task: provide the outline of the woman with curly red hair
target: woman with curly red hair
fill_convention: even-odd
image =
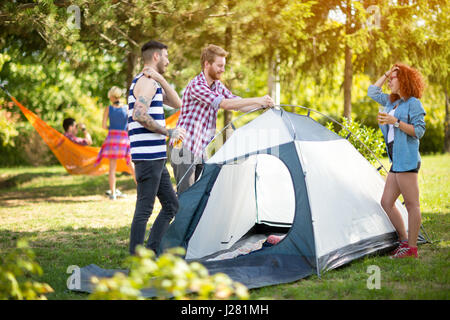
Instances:
[[[368,87],[368,96],[383,106],[384,110],[378,114],[378,122],[386,143],[389,159],[392,165],[388,174],[381,202],[383,208],[397,232],[399,239],[399,244],[392,254],[392,258],[417,257],[417,243],[421,222],[421,217],[419,197],[418,174],[421,162],[419,151],[419,140],[424,135],[425,129],[424,117],[426,113],[420,101],[424,88],[424,81],[419,71],[404,64],[397,63],[373,84]],[[406,232],[405,225],[399,210],[395,207],[395,202],[402,193],[408,213],[408,232]],[[382,87],[387,79],[391,94],[382,93]]]

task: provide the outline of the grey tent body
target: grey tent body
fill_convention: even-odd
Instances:
[[[287,112],[282,109],[270,109],[235,131],[222,147],[205,163],[202,175],[189,189],[179,195],[179,210],[162,240],[159,252],[175,247],[186,248],[186,261],[200,261],[212,274],[221,272],[250,288],[254,288],[296,281],[312,274],[320,274],[367,255],[391,250],[396,246],[397,234],[380,204],[385,182],[377,170],[345,139],[332,132],[310,117]],[[264,240],[269,233],[279,234],[280,230],[286,234],[277,245],[265,246],[250,253],[220,260],[216,258],[225,255],[252,239]],[[111,276],[112,272],[91,265],[81,269],[81,291],[93,291],[88,279],[92,276]],[[408,215],[405,207],[398,200],[396,204],[407,226]],[[143,295],[152,296],[156,293],[148,290]],[[420,235],[419,239],[422,243],[425,239]]]
[[[376,169],[345,139],[332,132],[310,117],[279,110],[270,109],[246,125],[236,130],[223,146],[205,163],[202,176],[191,188],[179,195],[180,209],[162,241],[160,251],[173,247],[183,247],[187,250],[186,259],[201,261],[211,273],[222,272],[251,288],[294,281],[314,273],[320,276],[321,272],[332,269],[369,254],[392,249],[396,245],[397,234],[380,204],[381,197],[384,187],[384,180]],[[211,258],[235,248],[255,227],[262,224],[281,227],[290,227],[284,239],[276,245],[225,260],[216,260]],[[398,200],[396,204],[407,224],[407,211]]]

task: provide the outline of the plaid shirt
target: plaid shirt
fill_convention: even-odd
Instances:
[[[86,138],[84,138],[78,137],[70,133],[66,132],[64,134],[65,138],[66,137],[72,141],[73,142],[80,145],[87,146],[88,144],[88,142]]]
[[[234,95],[218,80],[214,81],[210,88],[203,72],[190,81],[183,94],[181,112],[180,116],[177,123],[177,127],[183,127],[188,132],[183,142],[184,147],[197,157],[203,157],[203,151],[214,136],[216,131],[216,125],[217,113],[219,109],[219,105],[223,99],[232,99],[240,97]]]

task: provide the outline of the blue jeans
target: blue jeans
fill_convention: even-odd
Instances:
[[[153,224],[145,247],[159,253],[159,245],[164,234],[167,230],[171,221],[175,215],[178,209],[178,200],[170,179],[170,176],[165,165],[167,160],[161,158],[161,160],[141,161],[135,161],[135,172],[137,183],[137,197],[135,210],[130,233],[130,254],[135,254],[136,245],[143,245],[148,220],[152,213],[156,195],[162,206],[162,208]]]

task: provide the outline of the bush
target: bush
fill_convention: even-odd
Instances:
[[[17,247],[10,253],[5,256],[0,257],[0,300],[30,300],[35,299],[46,300],[45,294],[54,291],[48,284],[34,281],[29,278],[32,274],[41,276],[43,272],[39,264],[34,261],[34,252],[29,248],[26,240],[20,239],[17,243]]]
[[[11,112],[2,108],[0,103],[0,142],[2,146],[14,146],[14,137],[18,136],[18,132],[15,126],[19,117],[18,115]]]
[[[210,276],[206,268],[199,263],[193,262],[189,264],[178,255],[184,255],[184,249],[180,248],[172,249],[156,258],[154,252],[138,245],[135,256],[131,256],[125,261],[129,271],[128,276],[122,273],[116,273],[112,278],[94,279],[95,289],[88,299],[97,300],[143,300],[141,290],[150,288],[156,289],[159,299],[174,297],[176,299],[229,299],[233,297],[240,299],[248,299],[248,289],[240,283],[232,281],[227,275],[220,273]]]
[[[15,127],[19,133],[18,135],[14,137],[10,143],[6,145],[0,145],[0,166],[4,167],[21,166],[31,166],[54,165],[59,163],[57,159],[54,155],[51,150],[30,123],[26,122],[18,122]]]
[[[386,151],[384,139],[381,130],[366,126],[363,125],[353,120],[349,120],[343,117],[341,122],[343,126],[336,129],[337,125],[331,122],[327,123],[326,127],[340,136],[346,138],[350,133],[354,133],[347,139],[370,163],[374,164],[378,163],[376,158],[380,159],[382,157],[386,155]],[[372,151],[371,153],[368,149]]]
[[[438,119],[430,117],[426,117],[425,120],[426,124],[426,128],[424,136],[420,140],[420,153],[425,154],[439,153],[443,152],[444,148],[444,126],[443,122]]]

